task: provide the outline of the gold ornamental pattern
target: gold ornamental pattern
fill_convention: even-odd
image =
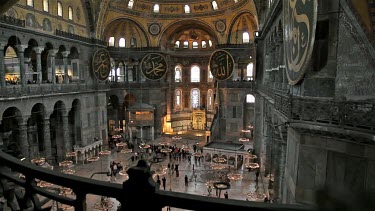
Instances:
[[[218,80],[226,80],[230,77],[232,76],[234,69],[234,60],[230,53],[224,50],[217,50],[211,55],[209,63],[209,67],[212,75]]]
[[[166,74],[167,70],[167,63],[165,57],[160,54],[156,53],[150,53],[145,56],[142,60],[140,64],[142,73],[147,79],[152,80],[158,80],[160,79]]]
[[[289,84],[294,85],[301,81],[308,66],[311,58],[314,44],[316,27],[317,17],[317,0],[284,0],[283,4],[284,34],[284,48],[286,67]]]
[[[94,54],[92,62],[93,70],[93,72],[95,76],[99,81],[103,81],[107,80],[110,73],[111,66],[110,63],[110,55],[108,51],[106,49],[102,48],[103,49],[98,49]]]

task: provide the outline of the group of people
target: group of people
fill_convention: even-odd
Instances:
[[[110,162],[110,172],[111,180],[117,181],[116,180],[117,173],[123,169],[123,167],[121,163],[114,160],[115,161]]]

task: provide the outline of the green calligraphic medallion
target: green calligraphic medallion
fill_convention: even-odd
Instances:
[[[216,50],[211,56],[209,62],[209,67],[212,75],[218,80],[225,80],[232,76],[234,69],[234,60],[230,53],[224,50]]]
[[[143,58],[140,64],[140,66],[142,73],[147,79],[154,80],[158,80],[160,79],[166,74],[167,70],[167,64],[166,60],[161,54],[155,53],[150,53]]]
[[[92,62],[93,70],[93,72],[95,76],[99,81],[103,81],[107,80],[110,73],[111,66],[110,63],[110,55],[108,51],[106,49],[102,48],[103,49],[98,49],[94,54]]]
[[[312,54],[315,36],[317,17],[317,0],[284,0],[283,5],[284,41],[284,49],[287,74],[289,84],[294,85],[301,81],[310,62]]]

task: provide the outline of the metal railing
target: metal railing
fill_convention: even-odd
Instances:
[[[52,200],[68,205],[73,206],[75,210],[93,210],[87,206],[86,198],[87,194],[92,194],[114,198],[118,200],[121,205],[118,210],[160,210],[166,206],[192,210],[217,210],[221,209],[234,210],[274,210],[285,210],[292,211],[313,210],[313,207],[308,206],[275,204],[216,198],[168,191],[160,191],[159,188],[152,179],[150,169],[144,160],[139,161],[137,165],[128,169],[129,180],[122,184],[110,183],[72,175],[67,175],[56,171],[45,169],[35,165],[31,165],[26,161],[21,161],[12,156],[0,151],[0,178],[3,196],[7,201],[7,205],[13,210],[51,210],[46,204]],[[57,186],[69,188],[74,192],[75,197],[72,198],[60,195],[54,191],[49,191],[45,188],[37,187],[36,180],[40,180],[52,183]],[[24,179],[18,178],[20,173],[24,175]],[[40,200],[40,196],[45,196],[46,200]]]

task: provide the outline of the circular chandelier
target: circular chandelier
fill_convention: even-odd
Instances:
[[[205,156],[201,153],[197,152],[198,153],[193,153],[193,156],[197,157],[201,157]]]
[[[169,148],[164,148],[160,150],[160,152],[165,153],[169,153],[173,150]]]
[[[233,180],[241,180],[243,178],[242,174],[238,173],[230,173],[227,175],[228,179]]]
[[[227,159],[222,157],[217,157],[213,158],[213,161],[216,163],[223,163],[227,161]]]
[[[124,177],[124,181],[127,181],[129,178],[129,176],[125,170],[121,170],[120,172],[119,170],[119,175],[123,176]]]
[[[150,148],[150,145],[149,144],[145,144],[143,143],[139,145],[139,148],[144,149]]]
[[[107,198],[101,197],[101,200],[98,202],[94,204],[94,209],[103,210],[108,210],[112,208],[113,208],[114,204],[115,203],[111,201]]]
[[[211,169],[216,170],[221,170],[226,168],[226,166],[222,164],[212,164],[211,167]]]
[[[78,154],[75,152],[67,152],[66,155],[66,157],[74,157]]]
[[[68,160],[64,160],[64,161],[59,162],[59,166],[65,167],[69,167],[73,165],[73,161]]]
[[[251,192],[247,194],[247,199],[251,200],[249,201],[254,201],[263,200],[266,196],[265,194],[261,193],[253,192]]]
[[[248,168],[252,169],[256,169],[260,167],[258,163],[249,163],[245,164],[245,167]]]
[[[114,139],[118,139],[122,137],[121,135],[113,135],[112,138]]]
[[[116,143],[116,146],[119,147],[123,147],[127,145],[127,144],[123,142],[120,142]]]
[[[127,154],[132,152],[132,149],[126,148],[128,149],[123,149],[119,152],[122,153]]]
[[[75,170],[69,169],[65,169],[61,171],[63,172],[63,173],[71,175],[75,173]]]
[[[239,141],[244,142],[249,142],[251,140],[247,138],[239,138]]]
[[[87,158],[87,161],[90,162],[94,162],[99,160],[100,158],[98,156],[95,156]]]
[[[179,140],[183,138],[180,136],[174,136],[173,135],[172,140]]]
[[[104,151],[100,151],[99,154],[100,155],[107,155],[111,154],[111,151],[107,150],[102,150]]]
[[[36,165],[41,165],[45,163],[46,162],[44,157],[40,157],[42,158],[35,158],[31,160],[31,163],[38,164]]]

